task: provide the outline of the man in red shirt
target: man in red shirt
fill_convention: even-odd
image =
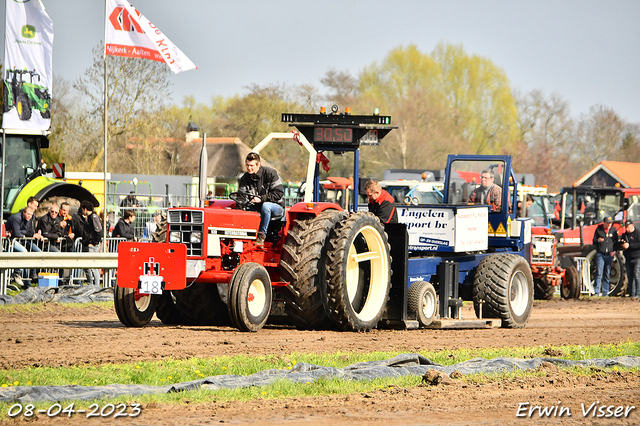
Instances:
[[[379,218],[382,223],[398,223],[397,211],[394,205],[395,200],[386,190],[382,189],[377,181],[373,180],[369,180],[365,185],[365,191],[369,200],[368,205],[368,210]]]

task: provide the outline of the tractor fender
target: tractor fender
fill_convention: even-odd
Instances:
[[[74,184],[63,182],[42,176],[38,176],[25,185],[20,192],[11,208],[11,214],[16,213],[26,206],[27,201],[30,196],[34,196],[40,200],[56,196],[72,198],[80,201],[85,200],[91,201],[94,207],[98,207],[99,203],[95,196],[84,187]]]
[[[311,217],[318,216],[322,212],[326,210],[331,209],[340,211],[344,211],[338,204],[326,202],[316,202],[310,203],[300,202],[295,204],[291,207],[287,209],[287,222],[289,224],[299,216]]]

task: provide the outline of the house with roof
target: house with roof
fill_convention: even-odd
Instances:
[[[602,161],[574,183],[574,186],[609,187],[618,186],[624,188],[640,188],[640,163],[636,163],[615,161]]]

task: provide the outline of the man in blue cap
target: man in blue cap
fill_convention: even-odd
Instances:
[[[618,240],[618,234],[616,229],[612,225],[613,221],[612,217],[607,216],[601,224],[596,229],[594,234],[593,243],[596,252],[594,261],[596,266],[594,288],[595,295],[608,296],[610,288],[609,277],[611,267],[615,253],[614,247]]]

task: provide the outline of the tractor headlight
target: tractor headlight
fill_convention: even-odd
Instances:
[[[180,231],[171,231],[169,237],[169,241],[172,243],[180,243],[181,241],[181,235]]]
[[[202,241],[202,233],[200,232],[192,232],[190,235],[190,242],[193,243],[201,243]]]

